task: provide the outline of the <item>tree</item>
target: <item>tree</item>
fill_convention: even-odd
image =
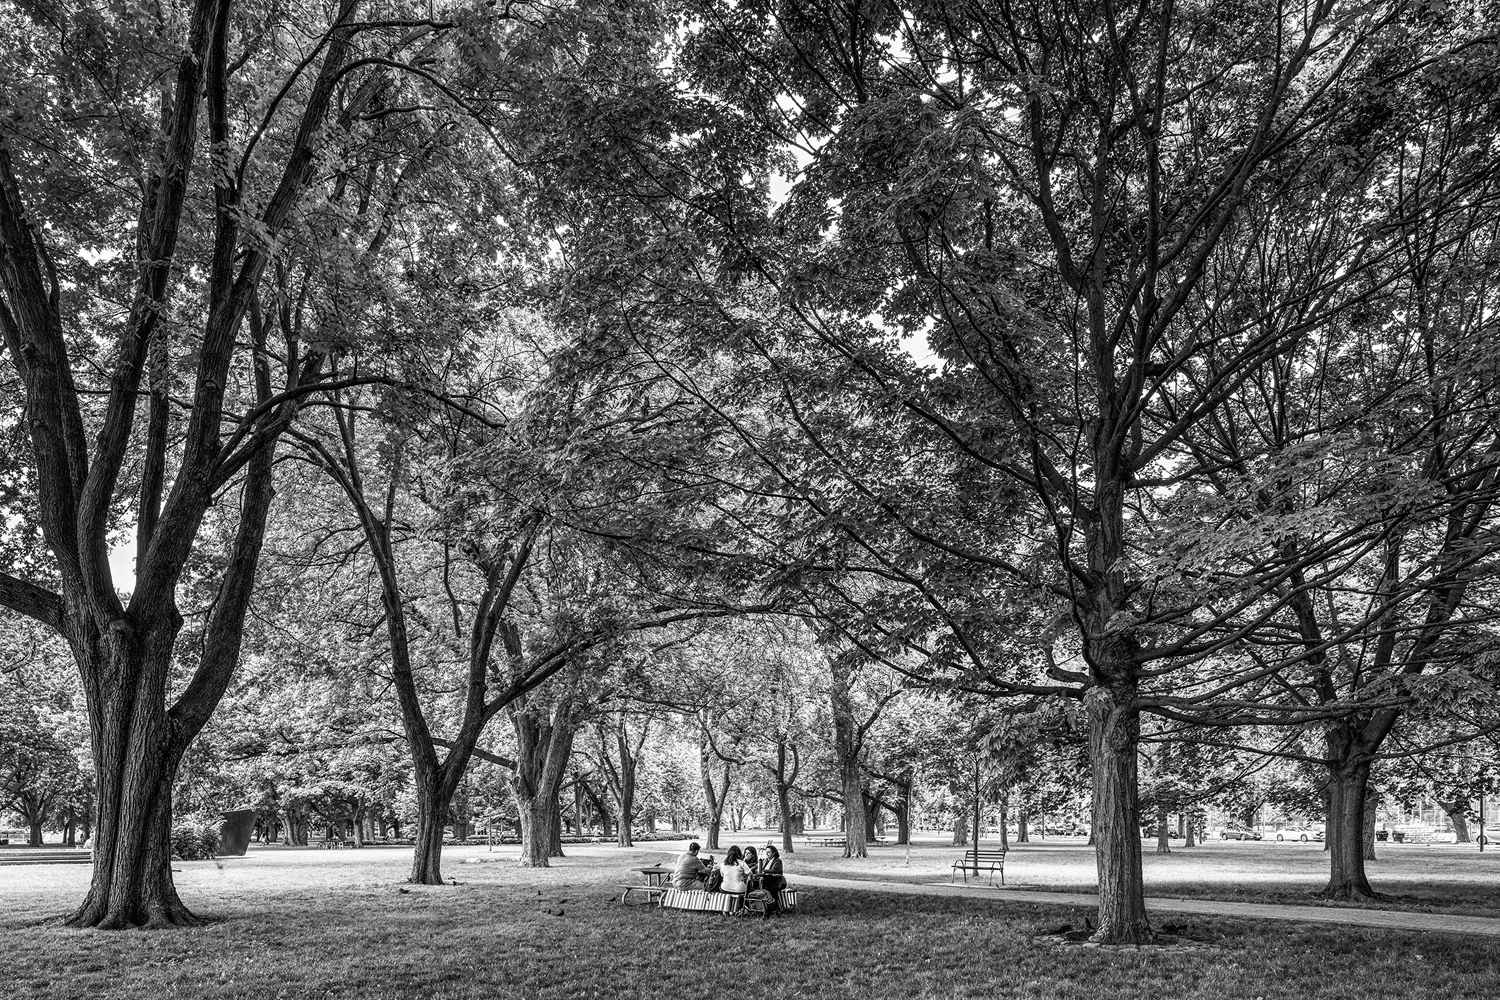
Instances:
[[[604,714],[596,723],[596,734],[599,747],[598,758],[606,785],[616,804],[618,846],[633,847],[633,829],[638,812],[637,799],[637,779],[645,746],[652,736],[655,720],[650,714],[641,713],[633,717],[623,709]]]
[[[868,857],[868,842],[865,809],[865,779],[862,762],[868,735],[887,705],[900,694],[900,687],[876,682],[862,699],[857,683],[870,666],[858,653],[850,651],[831,651],[827,656],[830,683],[828,688],[834,737],[833,744],[838,770],[838,787],[843,809],[846,840],[844,857]]]
[[[33,6],[0,22],[4,47],[18,70],[7,74],[10,112],[0,130],[0,328],[8,363],[24,388],[25,425],[38,503],[30,512],[45,542],[44,568],[10,567],[0,575],[0,602],[61,632],[77,660],[90,716],[97,814],[92,887],[71,923],[109,928],[194,922],[172,884],[170,866],[171,787],[184,751],[207,722],[234,672],[274,490],[274,444],[308,398],[329,388],[327,359],[362,330],[361,282],[340,279],[375,273],[396,218],[414,198],[430,141],[468,118],[448,111],[464,97],[408,63],[461,52],[452,25],[412,18],[360,20],[358,0],[323,8],[198,0],[166,5],[158,19],[69,4]],[[176,594],[210,524],[231,536],[221,556],[196,567],[217,590],[186,682],[170,682],[183,620]],[[110,544],[121,518],[133,523],[136,564],[133,588],[110,571]]]
[[[822,461],[785,472],[790,483],[820,485],[809,502],[869,553],[869,572],[900,577],[933,607],[932,626],[951,630],[952,671],[1001,695],[1060,694],[1081,698],[1089,714],[1100,893],[1099,941],[1149,941],[1141,881],[1136,770],[1140,711],[1172,710],[1189,668],[1233,640],[1203,638],[1231,614],[1138,568],[1156,543],[1149,514],[1171,492],[1212,475],[1216,466],[1182,447],[1192,428],[1211,424],[1238,391],[1305,337],[1369,296],[1393,218],[1388,205],[1371,212],[1363,194],[1388,176],[1393,149],[1369,127],[1382,101],[1345,102],[1343,91],[1412,78],[1464,45],[1392,4],[1238,8],[1229,19],[1218,5],[1071,5],[1063,12],[946,3],[903,9],[882,5],[780,5],[770,20],[731,5],[705,4],[695,80],[741,112],[740,128],[761,129],[775,149],[797,144],[808,158],[774,219],[736,218],[734,243],[780,294],[785,326],[718,315],[787,385],[786,419]],[[1241,308],[1232,291],[1255,246],[1284,226],[1333,238],[1344,266],[1331,285],[1285,287],[1272,309]],[[907,418],[934,433],[905,432],[911,454],[945,453],[960,482],[958,510],[976,510],[978,526],[933,515],[937,490],[893,490],[868,448],[880,424],[865,413]],[[1024,675],[1014,645],[994,642],[1005,610],[985,607],[1003,588],[1050,603]],[[892,350],[896,337],[926,338],[945,367],[925,376]],[[1196,706],[1234,689],[1191,671]],[[860,413],[841,422],[821,408],[840,397]],[[1273,601],[1288,599],[1271,577],[1250,585]],[[839,480],[856,503],[829,497]],[[831,362],[845,382],[835,393]]]
[[[44,706],[38,706],[28,692],[0,679],[0,813],[14,811],[22,817],[28,828],[28,845],[41,847],[45,825],[80,787],[82,776],[72,750],[61,738],[58,720],[50,717]]]

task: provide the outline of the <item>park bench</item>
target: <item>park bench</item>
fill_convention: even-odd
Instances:
[[[661,896],[666,892],[668,887],[661,885],[621,884],[618,887],[624,890],[621,899],[622,904],[627,903],[631,893],[638,892],[646,895],[648,904],[659,904]]]
[[[805,846],[816,846],[843,847],[847,847],[847,837],[844,835],[830,835],[826,836],[807,836],[803,838]]]
[[[999,848],[991,849],[971,849],[965,852],[962,858],[953,863],[952,868],[954,872],[962,871],[965,883],[971,870],[977,879],[983,867],[988,870],[990,884],[994,885],[994,875],[998,871],[1000,875],[1000,883],[1004,885],[1004,862],[1007,850]]]

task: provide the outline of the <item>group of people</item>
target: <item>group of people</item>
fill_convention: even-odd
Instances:
[[[677,860],[672,884],[674,888],[742,894],[762,889],[770,895],[767,913],[778,910],[779,893],[787,886],[779,850],[769,842],[759,854],[753,846],[743,849],[734,844],[728,849],[721,863],[715,864],[713,857],[700,857],[701,844],[693,842]]]

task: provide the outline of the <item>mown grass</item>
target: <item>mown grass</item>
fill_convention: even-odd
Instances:
[[[1207,919],[1191,921],[1189,932],[1214,944],[1210,951],[1114,953],[1036,944],[1031,935],[1062,923],[1081,924],[1086,908],[1042,907],[988,900],[898,896],[851,890],[817,890],[806,913],[770,922],[620,905],[614,886],[640,860],[606,856],[570,859],[554,871],[526,872],[499,865],[449,867],[466,885],[428,889],[398,885],[400,866],[382,860],[326,862],[305,859],[226,862],[224,870],[184,866],[184,896],[214,923],[192,930],[112,933],[68,931],[42,921],[73,902],[52,892],[0,891],[0,996],[7,998],[371,998],[526,998],[859,998],[865,1000],[1142,997],[1207,998],[1490,997],[1500,982],[1500,959],[1489,939]]]
[[[1319,845],[1215,842],[1189,849],[1174,846],[1172,855],[1155,855],[1148,844],[1142,857],[1148,896],[1313,906],[1322,905],[1316,896],[1328,880],[1328,858]],[[1500,918],[1500,852],[1480,853],[1470,846],[1381,846],[1377,848],[1378,860],[1367,864],[1372,885],[1388,898],[1367,906],[1375,908]],[[799,848],[794,870],[831,877],[918,883],[945,881],[960,849],[930,842],[916,845],[908,854],[903,847],[873,847],[869,859],[843,859],[831,848]],[[1007,862],[1007,882],[1045,891],[1093,893],[1096,883],[1094,853],[1080,840],[1014,846]]]

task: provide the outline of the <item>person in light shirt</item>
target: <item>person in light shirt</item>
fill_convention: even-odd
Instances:
[[[750,871],[743,859],[742,852],[738,846],[730,846],[720,867],[722,878],[719,888],[721,892],[740,894],[748,892]]]

